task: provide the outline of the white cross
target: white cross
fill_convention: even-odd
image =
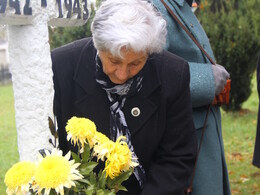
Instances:
[[[12,74],[12,78],[15,102],[15,114],[20,160],[36,160],[36,155],[39,149],[51,149],[52,145],[49,143],[49,139],[54,137],[51,136],[48,124],[48,116],[53,117],[52,106],[53,108],[53,88],[51,63],[48,30],[48,25],[55,26],[73,26],[82,25],[87,21],[90,11],[87,0],[0,0],[0,24],[8,25],[8,33],[10,64],[10,69]]]

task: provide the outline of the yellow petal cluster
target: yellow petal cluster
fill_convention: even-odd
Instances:
[[[33,188],[40,194],[43,189],[45,189],[45,193],[43,194],[47,195],[50,193],[51,189],[55,189],[56,193],[59,194],[63,195],[64,193],[64,187],[69,188],[76,185],[74,181],[77,180],[82,179],[83,177],[79,172],[77,169],[80,164],[81,163],[74,163],[74,160],[70,160],[71,153],[69,151],[67,155],[63,156],[62,155],[62,151],[55,149],[54,148],[51,154],[47,151],[46,150],[46,154],[47,154],[45,158],[40,157],[39,163],[35,173],[34,182],[35,182]]]
[[[114,144],[114,146],[111,150],[109,154],[107,155],[107,159],[105,165],[106,178],[108,175],[112,180],[123,172],[129,170],[130,167],[134,167],[138,166],[138,163],[133,162],[132,159],[132,153],[128,147],[126,142],[121,140],[125,139],[125,137],[121,136],[120,136]]]
[[[105,156],[106,157],[110,154],[114,147],[114,142],[109,139],[108,137],[103,134],[99,132],[97,132],[94,139],[95,139],[95,144],[93,150],[93,155],[96,156],[97,156],[97,158],[102,160],[103,161],[105,160]]]
[[[82,147],[81,152],[83,152],[84,148],[84,142],[85,144],[87,140],[91,149],[92,148],[94,144],[94,140],[93,139],[95,135],[96,131],[96,127],[95,123],[90,120],[86,118],[84,118],[72,117],[72,118],[68,120],[66,127],[65,126],[68,135],[67,138],[67,140],[71,140],[71,142],[75,145],[79,143],[80,143],[80,146],[78,147]]]
[[[106,165],[104,170],[106,173],[106,177],[110,176],[109,177],[113,179],[123,172],[128,170],[131,168],[138,166],[138,163],[135,163],[132,158],[132,153],[128,147],[127,143],[123,140],[127,139],[123,136],[120,136],[117,140],[116,142],[111,141],[110,139],[103,134],[99,132],[96,132],[94,139],[95,144],[93,148],[93,155],[98,157],[97,158],[103,161],[106,161],[105,164]]]
[[[5,176],[5,180],[4,181],[7,187],[6,193],[8,194],[6,195],[17,194],[24,194],[27,192],[29,192],[30,183],[32,182],[32,178],[35,172],[36,165],[34,164],[36,163],[25,161],[21,161],[23,162],[19,162],[12,166],[7,172]]]
[[[7,195],[18,194],[26,194],[31,189],[38,194],[41,194],[44,189],[44,195],[49,195],[52,189],[58,194],[64,195],[64,188],[70,188],[76,185],[74,182],[83,178],[78,169],[81,163],[75,163],[75,160],[70,160],[71,156],[71,152],[69,152],[64,156],[62,155],[62,151],[54,148],[51,153],[47,150],[45,151],[46,155],[45,158],[39,155],[39,159],[38,163],[28,162],[19,162],[9,169],[5,176],[5,183],[7,187]],[[124,141],[126,138],[122,136],[118,138],[116,142],[111,141],[107,136],[97,131],[95,123],[86,118],[82,118],[72,117],[67,123],[66,128],[68,141],[71,140],[71,142],[78,145],[80,149],[80,153],[84,151],[84,144],[88,143],[90,147],[93,151],[92,155],[97,157],[98,160],[106,161],[105,166],[106,177],[113,179],[123,172],[138,165],[137,163],[133,162],[132,153],[128,147],[126,142]]]
[[[101,133],[97,131],[94,122],[86,118],[72,117],[68,122],[66,128],[68,135],[67,139],[72,141],[75,145],[76,144],[80,143],[79,147],[81,147],[80,152],[82,153],[84,150],[84,145],[87,141],[91,149],[93,147],[93,155],[96,156],[98,160],[107,161],[105,162],[106,166],[105,169],[106,175],[113,179],[114,178],[124,171],[129,170],[130,167],[134,167],[138,165],[138,164],[132,161],[132,153],[128,147],[126,142],[121,140],[126,139],[126,138],[122,136],[118,138],[116,142],[111,141],[108,137]]]

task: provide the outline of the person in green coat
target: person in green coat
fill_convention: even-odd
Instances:
[[[160,0],[152,0],[152,2],[156,8],[160,11],[167,21],[168,34],[167,41],[167,50],[182,57],[188,61],[190,70],[190,82],[191,98],[193,110],[193,119],[197,132],[198,143],[200,142],[203,126],[207,111],[207,106],[213,102],[215,95],[219,94],[225,85],[229,75],[223,66],[219,65],[213,66],[207,58],[195,44],[192,40],[176,21],[172,17]],[[221,116],[219,106],[211,106],[208,116],[207,124],[195,172],[192,188],[192,195],[229,195],[231,194],[230,190],[227,167],[224,154],[224,150],[221,126]],[[187,28],[206,51],[215,61],[214,56],[207,36],[191,8],[192,0],[164,0],[165,2]]]

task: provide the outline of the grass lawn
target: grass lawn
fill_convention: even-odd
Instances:
[[[242,111],[235,113],[227,113],[222,110],[222,122],[224,142],[225,146],[226,158],[228,165],[232,195],[255,195],[260,194],[260,169],[255,168],[251,163],[252,159],[255,137],[257,119],[258,99],[256,88],[256,80],[254,76],[252,81],[253,85],[253,92],[248,101],[244,103]],[[15,125],[14,110],[14,104],[12,86],[0,86],[0,145],[0,195],[5,194],[4,176],[7,169],[11,167],[12,164],[18,162],[19,158],[17,148],[17,137]]]
[[[252,80],[252,93],[249,99],[243,104],[243,108],[240,112],[234,113],[227,113],[222,110],[222,127],[225,149],[226,158],[228,166],[230,183],[232,192],[232,195],[260,195],[260,170],[252,165],[252,159],[254,147],[256,130],[257,119],[258,103],[259,102],[257,92],[256,84],[256,80],[255,75]]]
[[[17,136],[15,123],[14,102],[12,87],[13,86],[10,85],[6,86],[0,86],[0,141],[0,194],[3,195],[5,194],[4,176],[6,172],[14,163],[18,162],[19,159],[17,145]]]

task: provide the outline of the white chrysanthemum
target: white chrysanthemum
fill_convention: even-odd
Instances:
[[[69,188],[73,186],[75,186],[75,182],[73,181],[81,179],[84,177],[78,172],[80,171],[76,169],[79,167],[80,163],[74,163],[75,161],[74,160],[70,160],[71,154],[71,152],[69,152],[64,156],[62,156],[62,151],[55,149],[54,148],[51,154],[47,151],[45,151],[46,153],[46,157],[40,157],[39,163],[35,173],[35,178],[34,176],[35,183],[33,189],[38,191],[38,195],[44,188],[45,192],[44,195],[49,195],[51,189],[55,189],[56,193],[59,194],[63,195],[64,193],[64,187]]]

